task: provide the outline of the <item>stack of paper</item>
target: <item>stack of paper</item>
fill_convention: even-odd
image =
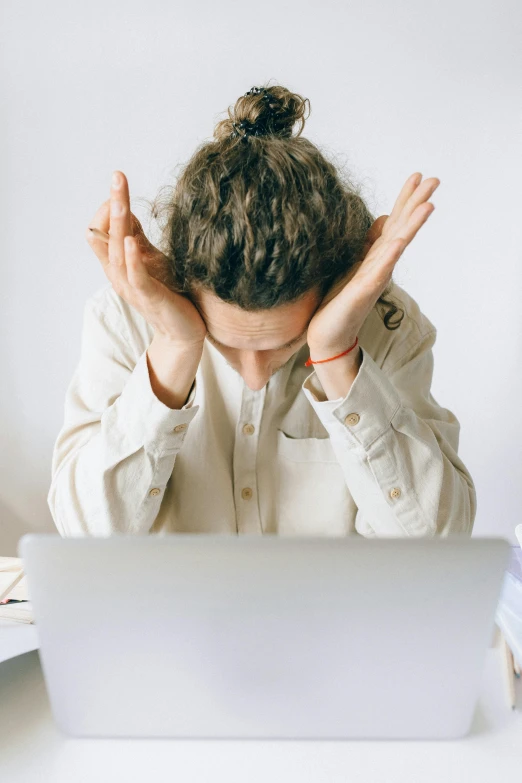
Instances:
[[[13,599],[25,602],[22,603],[0,604],[0,662],[21,654],[38,649],[39,643],[36,626],[32,614],[32,605],[28,598],[27,580],[24,574],[22,560],[15,557],[0,557],[0,601],[7,599]]]

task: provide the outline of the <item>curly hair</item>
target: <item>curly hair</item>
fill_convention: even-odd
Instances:
[[[250,311],[267,309],[296,301],[312,288],[317,288],[321,298],[361,257],[368,231],[374,220],[357,187],[331,163],[315,145],[301,135],[310,110],[310,101],[280,85],[253,89],[238,99],[226,118],[216,124],[213,140],[201,144],[181,171],[172,193],[165,199],[158,195],[152,203],[152,213],[162,227],[158,246],[167,258],[174,289],[190,295],[203,287],[224,301]],[[388,297],[392,284],[391,279],[376,304],[387,329],[397,329],[405,313]],[[398,312],[403,314],[392,324],[392,318]]]

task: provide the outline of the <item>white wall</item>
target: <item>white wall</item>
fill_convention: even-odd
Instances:
[[[349,165],[356,180],[364,182],[371,209],[388,214],[405,179],[415,170],[442,180],[432,200],[437,209],[399,261],[395,275],[438,328],[433,393],[438,402],[454,411],[461,423],[460,453],[476,481],[479,505],[474,535],[501,534],[516,543],[513,531],[522,510],[522,372],[521,142],[522,8],[516,0],[440,0],[436,3],[369,1],[342,4],[336,0],[248,3],[230,2],[104,2],[76,3],[3,0],[0,7],[1,88],[3,99],[0,145],[1,175],[1,352],[0,555],[16,554],[16,542],[24,531],[55,531],[47,505],[52,447],[62,423],[64,393],[79,357],[82,311],[85,299],[108,281],[83,236],[98,205],[108,197],[111,171],[121,168],[129,178],[134,210],[143,221],[145,214],[134,199],[154,196],[161,185],[172,182],[174,170],[212,130],[225,108],[252,86],[273,79],[311,99],[312,111],[305,134]]]

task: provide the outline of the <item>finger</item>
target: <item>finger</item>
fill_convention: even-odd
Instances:
[[[408,200],[415,191],[422,180],[422,175],[420,172],[416,172],[409,177],[401,190],[392,210],[389,217],[392,222],[398,219],[402,211]]]
[[[374,279],[382,269],[387,270],[390,265],[394,265],[398,260],[404,249],[408,243],[406,239],[402,237],[395,237],[384,242],[375,253],[370,252],[365,262],[358,271],[355,277],[361,282],[366,283],[368,279]]]
[[[353,279],[353,283],[359,285],[363,288],[371,288],[389,280],[395,266],[405,249],[436,207],[429,201],[427,204],[421,204],[415,211],[407,225],[400,231],[400,235],[384,242],[374,252],[370,251],[364,262],[357,271]]]
[[[124,240],[124,248],[128,281],[131,286],[137,290],[146,294],[150,292],[153,286],[153,282],[141,257],[140,249],[137,241],[135,237],[127,236]]]
[[[106,233],[108,232],[110,224],[109,207],[110,202],[110,198],[105,201],[101,205],[89,223],[89,227],[94,227]]]
[[[108,248],[109,260],[112,265],[122,268],[125,264],[125,256],[123,243],[124,237],[131,234],[130,204],[128,183],[124,174],[120,171],[116,170],[113,174],[111,185],[110,210],[110,223]]]
[[[131,236],[135,237],[143,256],[147,257],[149,253],[153,251],[154,249],[144,231],[139,219],[131,212],[130,214],[131,222],[131,231],[129,232]]]
[[[107,233],[101,231],[96,228],[89,228],[88,230],[93,233],[94,239],[98,239],[107,244],[109,240],[109,234],[105,234]]]
[[[104,267],[109,263],[108,246],[108,242],[94,235],[87,228],[86,235],[87,241],[98,258]],[[109,205],[110,199],[108,199],[99,208],[92,219],[89,223],[89,227],[92,227],[106,234],[108,231],[110,222],[109,209]]]
[[[363,271],[365,274],[374,275],[376,270],[383,269],[386,275],[390,271],[389,267],[395,265],[405,249],[434,210],[435,206],[430,202],[427,204],[421,204],[415,211],[407,225],[394,238],[383,244],[373,258],[371,252],[368,258],[368,263]]]
[[[136,236],[138,243],[141,245],[149,244],[148,240],[144,234],[139,220],[131,212],[132,236]],[[109,241],[109,234],[94,227],[89,227],[87,231],[92,232],[93,239],[98,239],[107,244]],[[90,239],[91,237],[88,233],[87,238]]]
[[[419,230],[435,209],[435,206],[430,202],[419,205],[414,211],[405,227],[398,232],[397,239],[401,239],[405,242],[405,246],[410,243]]]
[[[383,228],[389,216],[387,215],[381,215],[373,222],[370,228],[367,232],[365,240],[363,256],[367,253],[370,248],[377,240],[382,234]]]
[[[339,294],[338,299],[346,307],[354,300],[361,300],[370,299],[374,302],[381,294],[391,278],[395,266],[405,248],[404,239],[393,239],[384,243],[372,259],[362,265],[349,283]]]
[[[91,221],[90,220],[88,231],[92,228],[94,228],[99,231],[107,237],[109,236],[110,218],[110,203],[111,199],[109,198],[102,204]],[[130,216],[132,232],[133,236],[145,235],[141,224],[138,218],[131,212]],[[91,235],[87,235],[88,240]]]
[[[409,198],[406,203],[399,218],[400,222],[408,221],[415,210],[419,206],[426,203],[440,184],[440,180],[434,176],[423,181],[415,190]]]

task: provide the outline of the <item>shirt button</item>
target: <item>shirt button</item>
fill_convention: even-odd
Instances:
[[[401,489],[397,487],[394,487],[390,492],[390,496],[395,499],[396,498],[400,497],[401,493]]]
[[[187,429],[187,424],[180,424],[174,427],[174,432],[181,432]]]
[[[245,435],[251,435],[255,432],[255,428],[254,425],[250,424],[246,424],[243,426],[243,430],[242,430]]]
[[[155,496],[159,494],[160,494],[161,490],[158,488],[153,488],[149,491],[149,495],[151,496]]]
[[[349,426],[353,426],[357,424],[360,420],[360,416],[356,413],[351,413],[346,416],[344,420],[345,424]]]
[[[242,489],[241,495],[243,499],[247,500],[251,498],[253,493],[251,488],[247,487],[246,487]]]

